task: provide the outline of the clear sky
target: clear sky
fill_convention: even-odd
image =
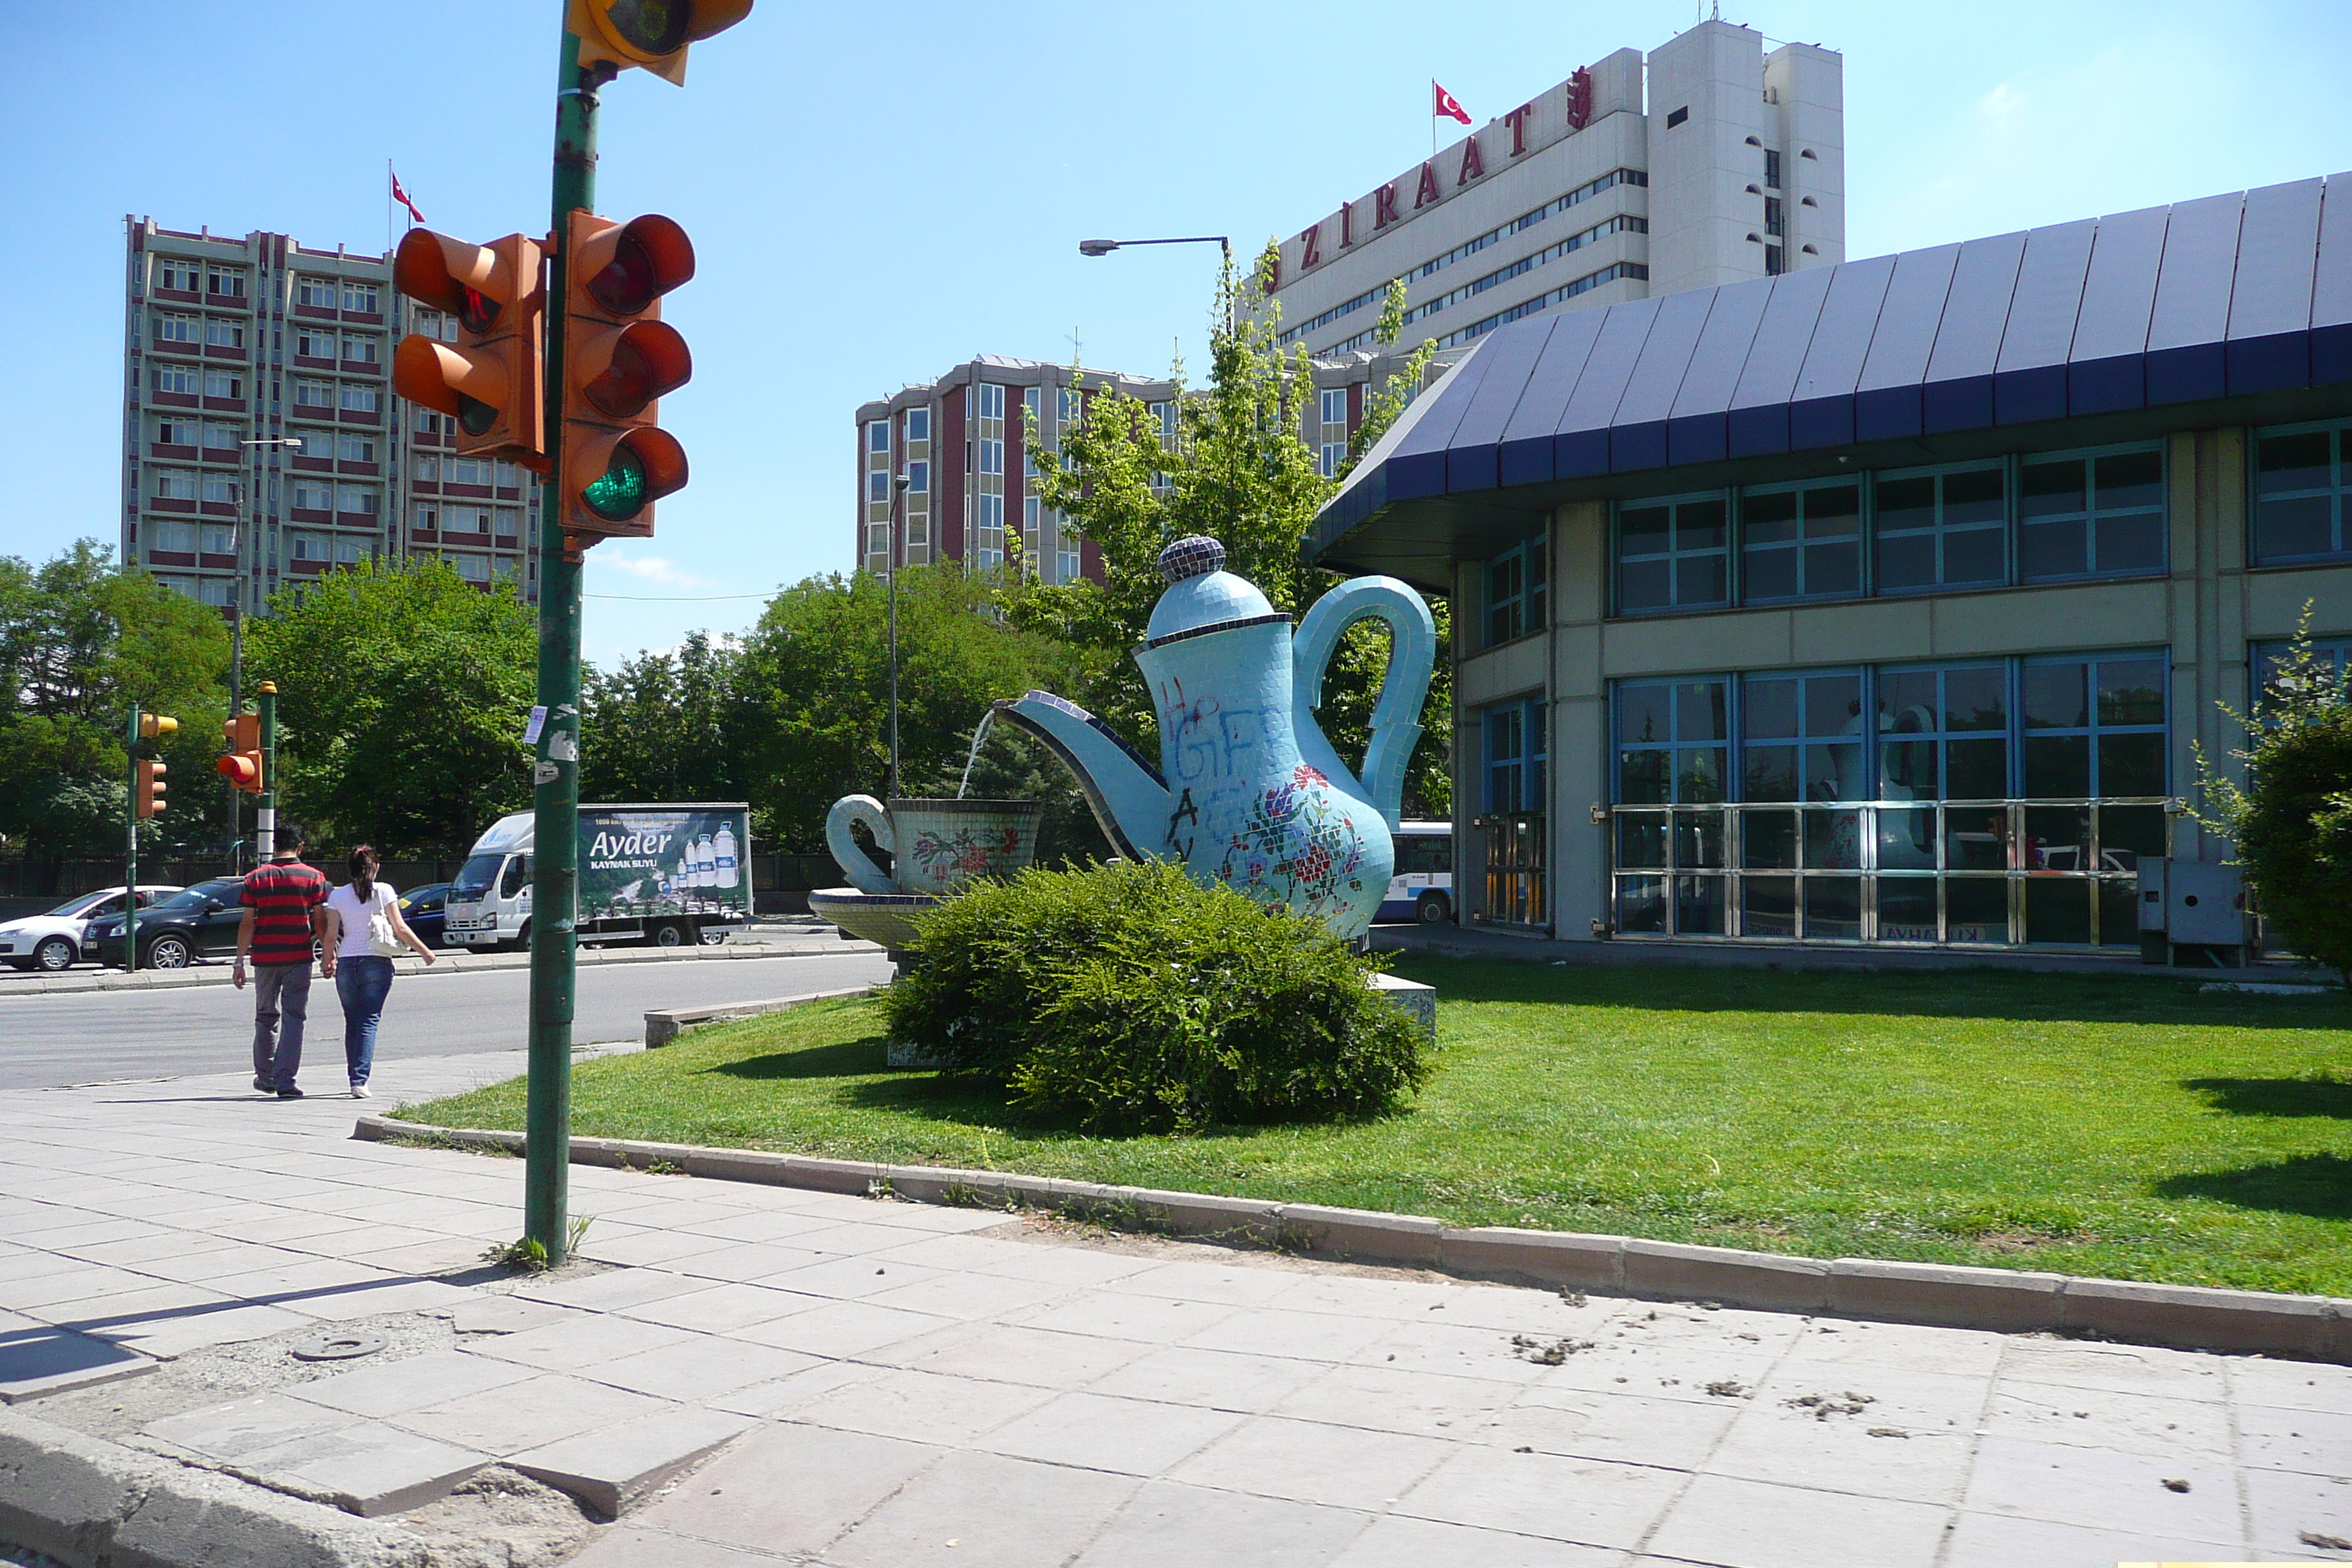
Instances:
[[[1425,156],[1433,76],[1482,123],[1618,47],[1653,47],[1701,15],[1691,1],[1255,4],[760,4],[744,25],[696,48],[686,89],[630,71],[604,93],[600,210],[668,213],[695,237],[701,271],[666,308],[696,351],[696,379],[662,406],[694,464],[690,489],[660,505],[658,538],[592,552],[591,594],[706,596],[684,602],[592,599],[584,643],[600,662],[756,618],[760,592],[852,563],[855,405],[983,352],[1067,361],[1157,374],[1177,344],[1201,363],[1214,250],[1180,247],[1081,259],[1079,237],[1230,232],[1245,253]],[[0,77],[0,207],[23,252],[0,323],[0,416],[19,455],[0,552],[41,558],[79,536],[118,539],[123,215],[152,216],[163,227],[287,231],[310,246],[384,247],[386,158],[435,227],[474,238],[546,227],[558,0],[426,0],[342,5],[94,2],[12,11]],[[1779,1],[1726,5],[1724,18],[1845,54],[1850,254],[1859,257],[2352,168],[2352,7],[2339,0],[2232,0],[2229,5],[1992,0],[1953,5]]]

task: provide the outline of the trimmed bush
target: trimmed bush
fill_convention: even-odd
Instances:
[[[1378,1113],[1428,1079],[1423,1038],[1410,1018],[1367,986],[1374,962],[1352,954],[1317,921],[1283,909],[1265,911],[1226,888],[1201,889],[1173,865],[1155,861],[1066,871],[1031,869],[1010,882],[977,885],[919,918],[921,960],[883,994],[891,1037],[934,1051],[956,1071],[1003,1083],[1016,1108],[1098,1131],[1172,1131],[1225,1123],[1336,1119]]]

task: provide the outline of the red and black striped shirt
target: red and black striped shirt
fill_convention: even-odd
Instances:
[[[240,901],[254,910],[250,951],[253,963],[261,964],[309,963],[313,956],[311,911],[329,898],[330,886],[320,871],[299,860],[266,863],[245,878]]]

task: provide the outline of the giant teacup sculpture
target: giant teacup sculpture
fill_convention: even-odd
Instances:
[[[977,878],[1010,878],[1033,861],[1044,807],[1041,802],[955,798],[898,798],[887,805],[869,795],[852,795],[836,802],[827,816],[827,847],[852,886],[811,892],[811,912],[889,950],[894,963],[915,938],[909,916],[938,904],[940,899]],[[855,840],[852,824],[866,825],[878,848],[892,857],[892,869],[886,874]]]
[[[1158,560],[1167,587],[1150,618],[1145,644],[1134,653],[1157,707],[1162,764],[1156,770],[1090,712],[1043,690],[993,704],[993,713],[1036,735],[1070,767],[1106,836],[1121,855],[1179,859],[1196,881],[1228,885],[1264,906],[1284,904],[1322,919],[1337,936],[1354,939],[1367,929],[1393,874],[1393,827],[1435,653],[1434,624],[1423,600],[1402,581],[1383,576],[1351,579],[1323,595],[1295,629],[1252,583],[1223,570],[1226,552],[1216,540],[1192,535],[1168,545]],[[1393,636],[1360,777],[1341,761],[1314,719],[1328,666],[1349,626],[1370,616],[1387,622]]]

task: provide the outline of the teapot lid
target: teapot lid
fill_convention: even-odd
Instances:
[[[1147,626],[1147,647],[1242,624],[1289,619],[1276,613],[1261,591],[1245,579],[1223,570],[1226,552],[1220,542],[1205,535],[1182,536],[1164,548],[1158,559],[1158,570],[1170,585],[1155,605]]]

